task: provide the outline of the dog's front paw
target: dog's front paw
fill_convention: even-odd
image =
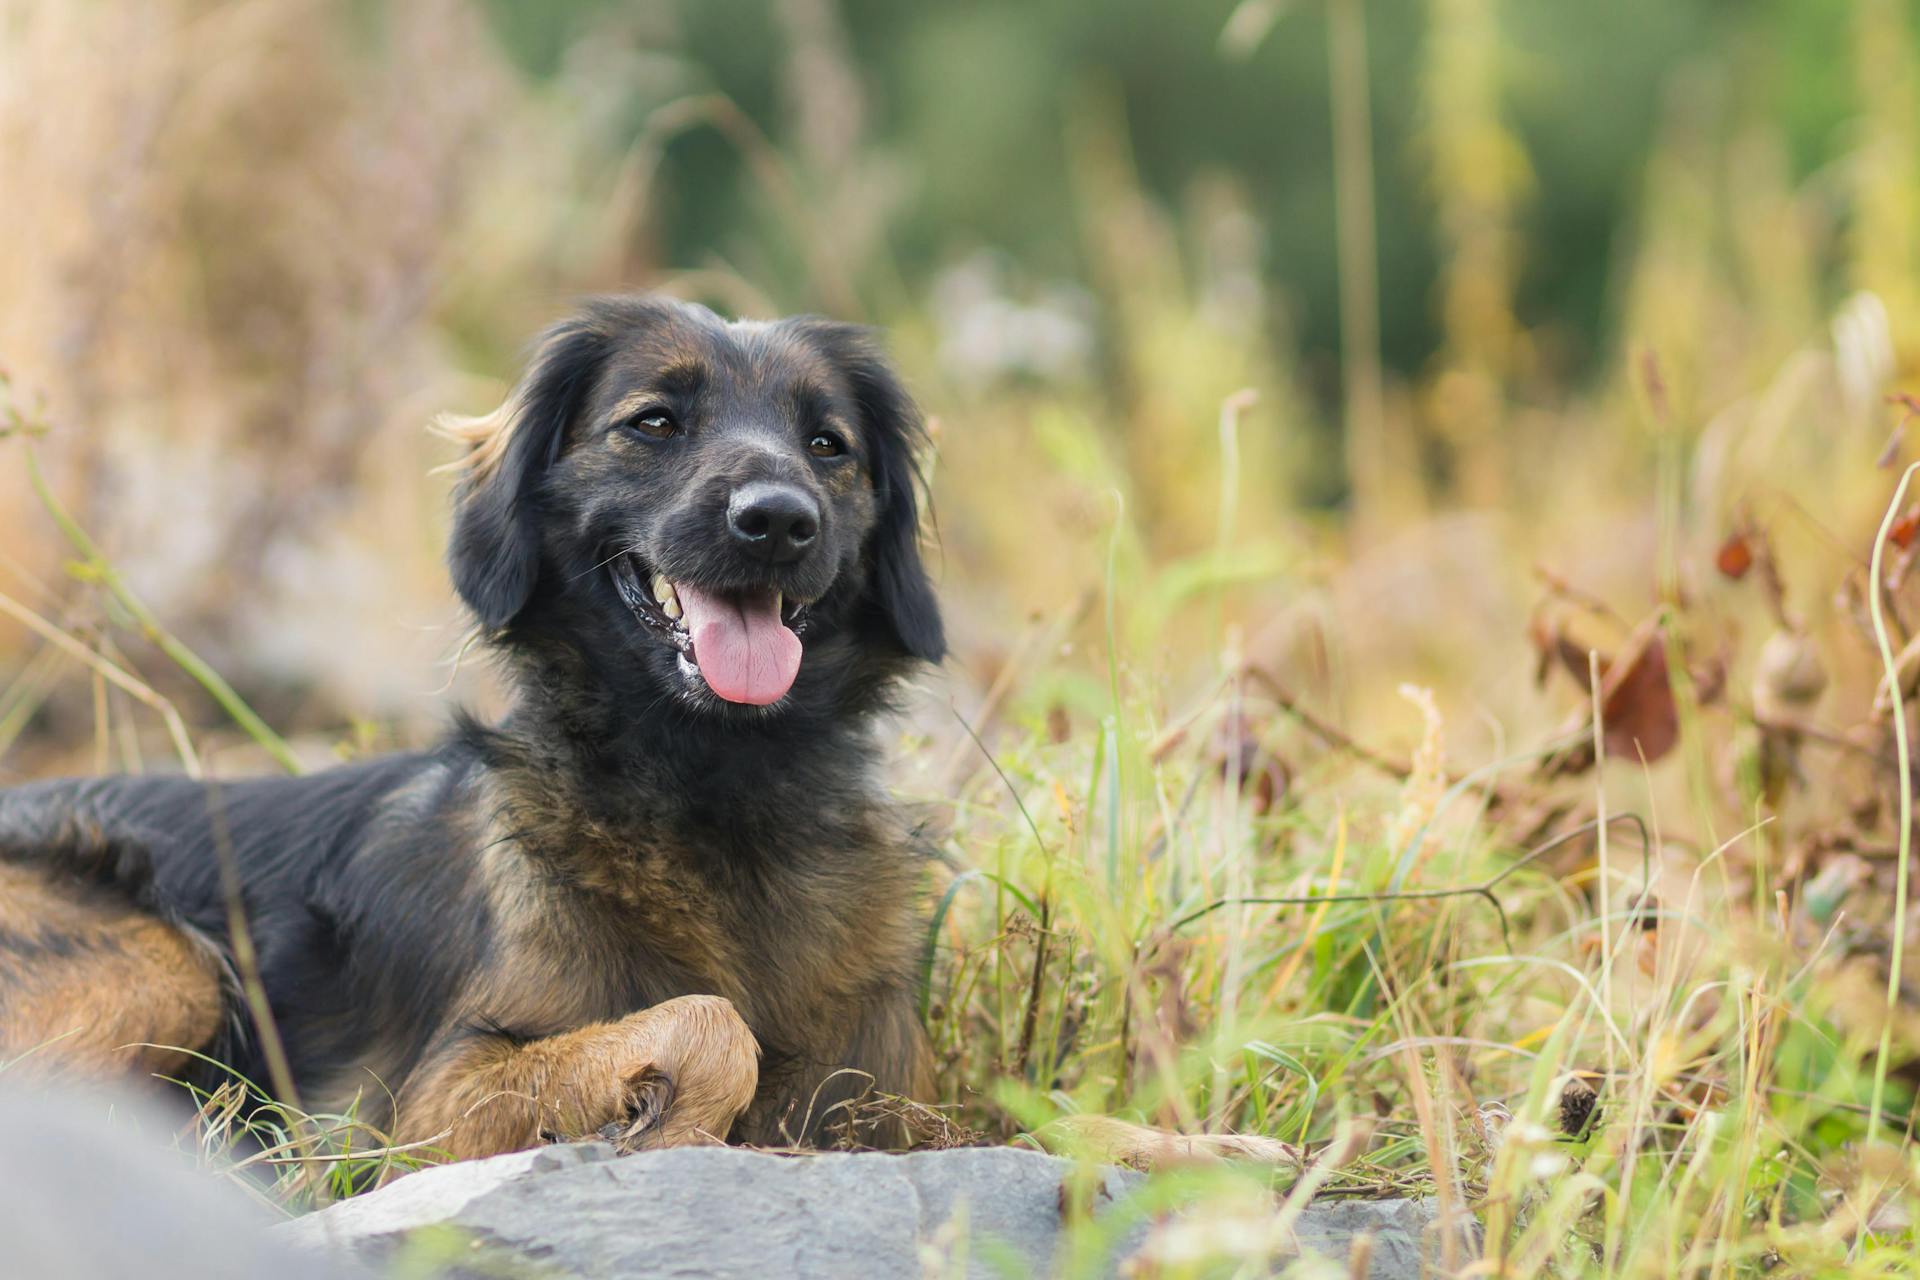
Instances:
[[[757,1090],[759,1048],[747,1025],[728,1000],[710,995],[675,998],[615,1021],[591,1024],[548,1037],[518,1042],[492,1037],[469,1041],[461,1052],[436,1061],[403,1091],[396,1130],[403,1142],[431,1147],[454,1159],[466,1159],[560,1142],[604,1137],[625,1151],[723,1140]]]
[[[749,1028],[730,1002],[720,997],[699,995],[675,998],[611,1023],[599,1024],[570,1034],[567,1059],[556,1072],[562,1086],[549,1096],[543,1139],[566,1140],[597,1136],[613,1142],[624,1151],[722,1141],[738,1115],[750,1104],[757,1088],[759,1048]]]

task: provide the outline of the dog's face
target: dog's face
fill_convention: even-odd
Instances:
[[[768,324],[726,322],[703,308],[652,297],[600,301],[547,334],[520,385],[499,412],[462,430],[476,444],[457,504],[450,563],[455,585],[485,627],[505,636],[559,637],[641,690],[722,715],[744,705],[780,711],[804,702],[825,706],[875,670],[890,674],[906,659],[938,661],[944,652],[941,621],[919,557],[913,452],[922,428],[912,403],[860,329],[807,317]]]

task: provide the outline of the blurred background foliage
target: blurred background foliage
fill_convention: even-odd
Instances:
[[[453,618],[435,562],[443,512],[421,421],[497,397],[529,336],[583,291],[663,286],[742,314],[819,310],[883,324],[943,433],[938,490],[947,581],[986,684],[1009,619],[1098,583],[1118,493],[1128,508],[1123,554],[1157,564],[1214,550],[1222,498],[1219,404],[1242,387],[1259,396],[1234,442],[1234,543],[1252,576],[1308,601],[1327,545],[1390,557],[1395,535],[1451,518],[1456,579],[1486,552],[1508,582],[1455,582],[1512,635],[1489,592],[1513,589],[1514,554],[1545,545],[1537,531],[1601,505],[1648,536],[1611,498],[1650,477],[1657,435],[1635,403],[1633,361],[1652,357],[1674,430],[1689,435],[1823,333],[1840,300],[1867,289],[1885,310],[1849,398],[1848,422],[1915,356],[1915,6],[1902,0],[1534,6],[1483,0],[1231,0],[942,4],[924,0],[466,0],[49,5],[9,0],[0,23],[0,356],[16,397],[45,409],[57,486],[158,606],[279,715],[316,728],[350,717],[429,724],[421,699]],[[47,592],[58,558],[16,477],[0,505],[8,565]],[[1297,640],[1266,599],[1248,610],[1282,651]],[[1435,658],[1445,634],[1396,650]],[[1584,484],[1542,483],[1571,464]]]

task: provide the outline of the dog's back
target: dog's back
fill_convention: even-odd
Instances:
[[[270,1077],[252,1019],[244,1015],[233,958],[233,924],[244,920],[251,945],[247,976],[258,978],[302,1087],[329,1078],[362,1055],[370,1005],[411,999],[419,1007],[381,1019],[389,1026],[417,1025],[450,984],[419,964],[388,974],[353,952],[352,937],[415,936],[429,920],[449,969],[460,966],[452,920],[464,899],[456,882],[463,863],[432,847],[433,826],[417,821],[422,798],[408,791],[423,779],[450,773],[435,755],[399,755],[310,776],[206,782],[180,777],[117,777],[37,783],[0,793],[0,860],[11,877],[5,928],[0,930],[0,1049],[17,1055],[39,1048],[40,1021],[26,1024],[24,991],[67,986],[59,969],[98,969],[103,958],[126,952],[125,938],[150,919],[193,943],[192,952],[163,956],[177,970],[199,955],[215,956],[222,1005],[213,1035],[175,1043],[205,1056],[176,1064],[197,1085],[218,1084],[228,1069],[263,1085]],[[411,801],[407,835],[381,850],[377,876],[365,860],[383,822],[392,823],[396,804]],[[115,929],[76,929],[82,918],[123,922]],[[146,1025],[137,1001],[120,1031]],[[182,1024],[160,1019],[155,1032]]]

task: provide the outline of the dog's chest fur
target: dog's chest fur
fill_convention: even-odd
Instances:
[[[774,777],[730,793],[703,789],[693,798],[650,777],[630,788],[613,781],[597,795],[556,799],[550,776],[543,783],[508,772],[487,779],[509,830],[483,847],[484,880],[503,932],[498,971],[512,977],[485,994],[487,1018],[544,1029],[615,1017],[677,995],[702,992],[726,996],[741,1010],[770,1056],[831,1061],[863,1006],[907,983],[915,953],[919,868],[893,808],[861,787],[818,796],[816,779]]]

